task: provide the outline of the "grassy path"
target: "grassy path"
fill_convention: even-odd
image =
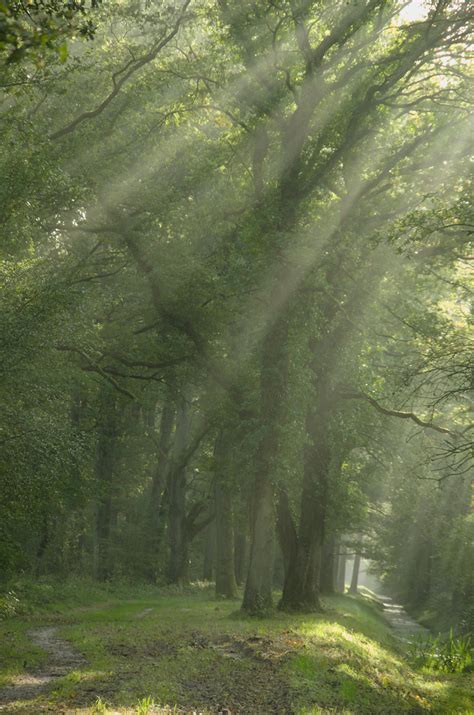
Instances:
[[[10,684],[0,691],[0,708],[5,704],[33,700],[39,696],[51,682],[66,675],[71,671],[76,670],[86,665],[84,657],[73,648],[69,642],[57,637],[57,627],[48,626],[31,630],[27,634],[31,641],[32,645],[43,651],[47,658],[43,665],[32,672],[21,673],[13,677]],[[24,659],[25,669],[28,663]]]
[[[270,715],[274,713],[305,715],[336,713],[347,715],[417,713],[474,713],[473,674],[442,676],[414,671],[403,656],[403,646],[393,635],[377,608],[360,598],[338,596],[327,600],[325,614],[292,616],[278,613],[262,621],[240,615],[237,602],[217,602],[205,592],[184,596],[166,595],[48,611],[27,620],[17,618],[0,624],[0,686],[8,686],[17,678],[51,676],[44,690],[12,691],[1,707],[2,713],[133,713],[161,712],[150,704],[178,706],[176,712],[229,713],[236,715]],[[48,627],[47,647],[31,640],[32,630]]]

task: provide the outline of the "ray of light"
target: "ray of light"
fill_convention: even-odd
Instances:
[[[167,162],[171,161],[177,152],[190,153],[194,152],[194,145],[198,140],[198,132],[186,134],[190,129],[189,125],[185,124],[176,130],[172,136],[167,136],[153,148],[147,147],[144,154],[136,158],[134,167],[127,167],[126,176],[121,176],[100,191],[100,200],[102,204],[121,203],[135,194],[140,193],[145,182],[160,172]],[[234,97],[248,92],[250,84],[249,73],[245,71],[213,97],[214,112],[217,106],[227,107]],[[341,88],[336,98],[322,106],[319,121],[319,130],[324,129],[339,110],[344,93]],[[274,57],[272,51],[259,59],[252,69],[252,75],[265,75],[274,71]],[[347,55],[347,50],[343,47],[332,60],[335,65]],[[356,91],[364,76],[362,72],[351,85],[351,91]],[[88,215],[90,209],[86,208],[82,210]],[[169,96],[173,96],[173,90],[169,90]],[[274,171],[279,171],[278,167],[274,167]]]
[[[275,280],[275,271],[282,270],[279,261],[269,267],[267,275],[263,279],[258,303],[252,298],[244,309],[244,317],[238,332],[244,337],[241,343],[249,356],[260,338],[261,330],[257,326],[268,326],[276,318],[283,307],[314,266],[319,256],[331,248],[331,242],[345,217],[359,198],[361,186],[356,184],[344,201],[344,208],[342,212],[340,202],[332,203],[321,219],[295,239],[291,248],[285,257],[286,264],[283,268],[285,279],[277,299],[265,304],[261,300],[262,296],[272,296],[272,285]],[[145,163],[137,162],[136,170],[107,189],[102,197],[105,204],[112,203],[117,204],[140,191],[140,184],[155,175],[160,166],[174,159],[179,151],[192,151],[195,138],[191,136],[182,136],[179,130],[165,142],[160,142]],[[247,81],[245,77],[240,77],[230,87],[226,87],[221,99],[225,103],[232,93],[241,89]],[[334,115],[340,108],[340,102],[336,99],[323,114],[322,127],[326,126]],[[372,165],[368,167],[372,170],[382,163],[385,156],[389,153],[391,146],[387,144],[383,153],[373,157]],[[260,62],[259,69],[264,70],[272,65],[273,57],[264,57]],[[318,232],[318,241],[311,241],[310,237]],[[218,178],[210,176],[211,187]]]
[[[250,296],[239,331],[240,336],[239,343],[243,351],[247,350],[250,356],[261,339],[263,331],[276,320],[288,301],[326,252],[331,250],[333,241],[342,224],[359,199],[363,188],[363,180],[356,182],[348,196],[329,207],[318,221],[314,222],[304,231],[292,236],[292,244],[284,259],[278,258],[268,269],[267,274],[262,280],[262,290],[258,300]],[[459,133],[457,140],[448,146],[443,135],[430,147],[434,164],[440,164],[430,183],[429,190],[434,193],[446,180],[457,181],[460,177],[459,164],[472,144],[469,131]],[[385,151],[381,153],[373,163],[372,169],[382,166],[384,160],[390,152],[390,147],[387,143]],[[278,273],[285,276],[285,280],[280,286],[277,294],[271,289],[278,277]],[[405,201],[401,201],[400,214],[406,212],[410,207],[410,200],[408,196]],[[443,158],[446,154],[451,158],[450,164],[443,165]],[[416,204],[419,200],[416,195],[412,198]],[[267,300],[262,303],[262,296],[267,296]]]

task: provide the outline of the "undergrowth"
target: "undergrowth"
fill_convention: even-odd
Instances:
[[[98,582],[90,578],[82,577],[71,577],[64,579],[47,577],[34,579],[24,576],[10,581],[0,587],[0,621],[20,616],[27,616],[51,610],[62,610],[72,607],[112,601],[122,601],[149,598],[154,598],[160,595],[182,595],[208,591],[212,588],[208,582],[200,581],[181,587],[162,584],[150,584],[121,580]]]
[[[461,673],[469,669],[473,665],[471,635],[455,635],[452,628],[448,636],[444,637],[440,634],[436,636],[421,636],[414,640],[409,649],[409,657],[416,667],[425,667],[432,670],[449,673]]]

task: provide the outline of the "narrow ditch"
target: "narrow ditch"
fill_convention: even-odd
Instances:
[[[392,598],[377,594],[377,599],[382,603],[384,616],[393,629],[396,635],[401,639],[405,641],[409,641],[418,636],[423,635],[428,635],[429,631],[410,616],[405,610],[403,606],[394,602]]]

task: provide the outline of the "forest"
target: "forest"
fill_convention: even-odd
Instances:
[[[474,397],[472,135],[474,6],[467,0],[4,0],[0,1],[0,712],[39,713],[377,714],[474,713]]]

